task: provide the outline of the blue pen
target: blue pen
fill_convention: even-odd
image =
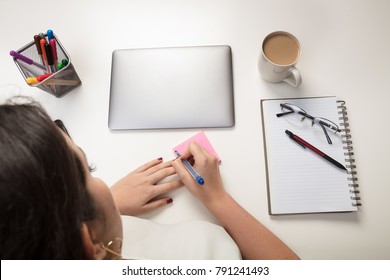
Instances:
[[[204,184],[204,180],[196,171],[188,161],[184,159],[182,159],[182,161],[185,166],[185,167],[187,170],[195,180],[198,184],[202,185]],[[175,152],[177,156],[181,156],[179,152],[175,151]]]

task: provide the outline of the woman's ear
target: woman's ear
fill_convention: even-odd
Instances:
[[[91,233],[86,223],[82,223],[81,229],[81,233],[84,251],[86,259],[92,259],[101,260],[105,258],[107,253],[101,245],[100,243],[97,243],[93,241],[95,239],[93,235],[93,232]]]

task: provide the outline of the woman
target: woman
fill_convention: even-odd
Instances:
[[[0,259],[103,259],[120,257],[123,235],[120,215],[138,215],[172,202],[171,198],[161,196],[184,185],[201,201],[218,220],[238,245],[243,258],[256,259],[262,258],[275,259],[296,259],[297,257],[286,245],[242,208],[235,201],[224,189],[219,172],[217,160],[195,143],[191,143],[188,150],[179,158],[173,161],[165,162],[160,158],[153,160],[127,175],[110,188],[101,180],[92,176],[84,153],[71,139],[60,123],[54,123],[39,105],[31,104],[8,104],[0,106],[0,236]],[[193,158],[195,167],[205,180],[205,185],[200,189],[186,170],[181,160]],[[162,183],[160,181],[174,174],[178,174],[180,180],[172,180]]]

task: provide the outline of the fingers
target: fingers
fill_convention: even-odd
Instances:
[[[145,204],[143,208],[144,208],[145,212],[148,212],[158,208],[164,206],[173,202],[172,198],[168,197],[161,197],[163,198],[154,199],[150,201],[146,204]]]
[[[173,167],[178,175],[184,182],[188,182],[188,180],[193,180],[192,176],[190,174],[186,169],[181,159],[182,158],[178,158],[172,163]]]
[[[155,185],[153,189],[153,196],[156,197],[163,194],[167,193],[183,186],[183,183],[179,180],[175,180]]]
[[[171,181],[169,182],[160,184],[153,186],[153,190],[151,192],[154,198],[152,199],[143,206],[143,210],[146,212],[153,210],[171,203],[174,201],[171,197],[162,197],[160,196],[164,194],[183,186],[183,183],[180,181]]]
[[[187,148],[184,152],[180,157],[173,161],[172,165],[176,172],[179,176],[185,182],[192,182],[193,179],[189,172],[186,169],[181,159],[185,159],[189,160],[190,158],[195,159],[195,163],[196,163],[198,159],[199,161],[201,157],[206,156],[205,152],[201,146],[200,146],[195,142],[191,142]]]
[[[148,182],[152,185],[155,185],[172,175],[176,174],[175,170],[174,169],[171,165],[171,162],[169,166],[170,167],[161,167],[161,169],[158,169],[153,172],[151,171],[146,171],[151,174],[145,174]]]
[[[163,160],[160,156],[160,158],[155,159],[148,162],[139,167],[134,171],[136,172],[143,172],[163,162]]]
[[[192,156],[196,156],[203,155],[205,154],[205,150],[197,143],[195,142],[191,142],[188,147],[181,156],[181,158],[186,159],[190,158]]]
[[[156,170],[153,174],[149,175],[149,179],[152,184],[150,187],[149,191],[151,196],[155,198],[165,194],[183,186],[183,183],[179,180],[178,179],[160,183],[159,182],[170,176],[177,174],[175,170],[172,166],[172,162],[170,162],[168,166],[170,167],[163,166],[163,164],[159,165],[162,167],[160,169]],[[151,200],[154,201],[154,199]]]
[[[156,165],[152,167],[151,167],[143,172],[146,176],[154,175],[156,173],[160,172],[162,170],[171,168],[172,164],[172,161],[168,161],[166,162],[161,162],[161,163]]]

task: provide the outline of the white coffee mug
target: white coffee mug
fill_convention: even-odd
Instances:
[[[292,86],[297,87],[301,84],[302,80],[301,76],[298,70],[295,66],[299,59],[301,54],[301,48],[299,42],[296,37],[289,33],[284,31],[276,31],[266,36],[264,40],[263,40],[261,52],[258,63],[260,73],[263,79],[270,82],[286,82]]]

